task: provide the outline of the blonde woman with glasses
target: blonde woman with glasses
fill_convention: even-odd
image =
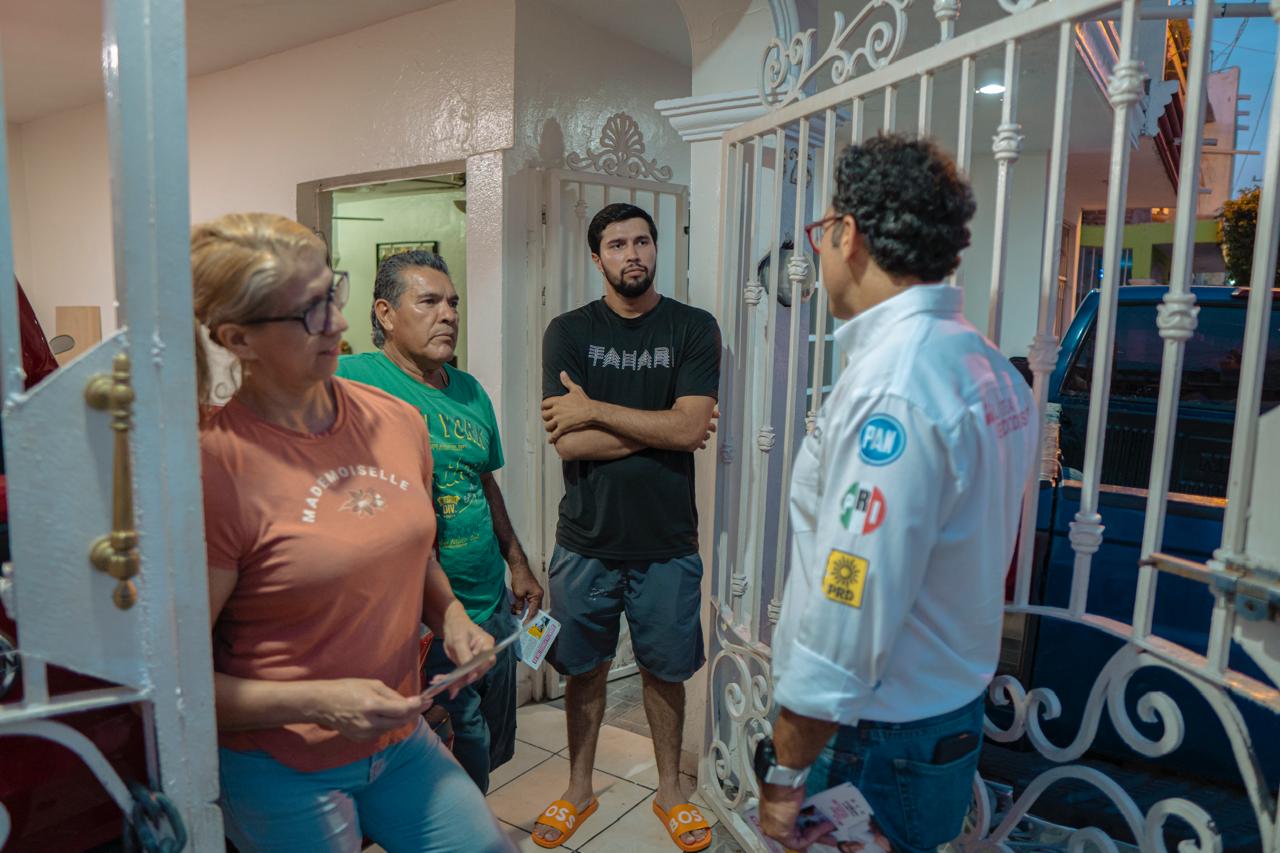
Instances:
[[[221,803],[230,840],[242,851],[359,851],[366,836],[393,853],[400,851],[495,851],[511,849],[474,785],[422,720],[418,663],[419,621],[426,622],[458,665],[491,648],[494,640],[468,618],[432,553],[436,527],[430,492],[432,462],[425,423],[413,408],[383,392],[335,377],[349,286],[346,275],[329,269],[323,241],[302,225],[274,214],[236,214],[196,226],[191,237],[196,323],[238,362],[243,381],[224,407],[202,411],[201,443],[222,794]],[[201,403],[209,401],[209,366],[201,351],[198,384]]]

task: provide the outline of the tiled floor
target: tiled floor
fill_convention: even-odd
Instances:
[[[586,853],[670,853],[677,850],[650,807],[658,779],[650,739],[618,725],[624,716],[637,708],[623,708],[621,702],[613,708],[612,721],[602,728],[593,783],[601,805],[562,849],[580,850]],[[524,706],[517,716],[517,749],[514,759],[493,773],[487,802],[520,851],[540,851],[529,836],[534,823],[546,806],[562,792],[568,777],[567,739],[563,709],[552,703]],[[714,826],[712,853],[741,853],[741,849]],[[693,800],[714,825],[714,815],[695,793]],[[686,777],[690,790],[695,780]]]

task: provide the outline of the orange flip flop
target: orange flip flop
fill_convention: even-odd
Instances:
[[[668,832],[673,842],[682,850],[691,853],[704,850],[710,846],[712,840],[710,826],[697,808],[687,803],[675,805],[669,813],[664,813],[655,800],[652,804],[652,809]],[[707,830],[707,834],[698,842],[686,843],[681,840],[681,835],[699,830]]]
[[[550,826],[561,834],[553,840],[544,839],[535,832],[531,832],[531,837],[535,844],[543,848],[550,849],[558,847],[567,842],[586,819],[598,809],[598,800],[594,799],[580,814],[571,802],[563,800],[557,800],[550,804],[535,824],[535,828],[539,825]]]

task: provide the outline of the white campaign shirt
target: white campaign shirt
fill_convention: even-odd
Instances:
[[[979,696],[993,675],[1000,647],[1005,578],[1015,544],[1022,493],[1035,458],[1038,426],[1031,390],[1009,361],[962,316],[962,291],[947,285],[916,285],[854,318],[834,333],[849,362],[817,416],[815,433],[805,437],[793,470],[790,498],[793,541],[781,615],[772,643],[776,701],[799,715],[846,724],[867,720],[904,723],[951,711]]]

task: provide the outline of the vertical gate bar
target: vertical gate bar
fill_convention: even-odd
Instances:
[[[1144,78],[1142,62],[1135,60],[1137,0],[1124,0],[1122,5],[1120,49],[1109,84],[1109,96],[1114,111],[1104,244],[1104,275],[1097,320],[1080,508],[1070,525],[1069,541],[1075,554],[1069,608],[1072,615],[1079,616],[1086,608],[1092,556],[1100,547],[1104,530],[1098,510],[1098,500],[1111,379],[1121,252],[1130,161],[1129,126],[1131,112],[1142,96]]]
[[[855,145],[860,143],[864,134],[865,106],[862,96],[855,96],[851,100],[850,142]]]
[[[933,100],[933,72],[925,72],[919,75],[919,83],[920,89],[917,122],[917,128],[918,136],[925,138],[930,136]]]
[[[1190,63],[1183,126],[1172,265],[1169,287],[1158,310],[1159,335],[1164,339],[1149,487],[1141,550],[1142,561],[1161,548],[1165,521],[1185,344],[1194,332],[1198,310],[1190,287],[1200,180],[1200,164],[1203,126],[1207,102],[1207,76],[1209,68],[1214,0],[1196,0],[1191,27]],[[1134,639],[1143,640],[1151,631],[1158,574],[1153,567],[1140,564],[1132,625]]]
[[[1259,200],[1249,297],[1229,473],[1222,545],[1214,557],[1221,563],[1239,563],[1245,551],[1249,503],[1251,498],[1258,430],[1261,391],[1267,350],[1268,323],[1273,299],[1271,285],[1274,280],[1280,215],[1280,110],[1272,104],[1264,153],[1264,176]],[[1280,61],[1273,71],[1272,91],[1280,91]],[[1272,0],[1269,11],[1280,26],[1280,2]]]
[[[675,234],[676,244],[675,261],[677,281],[676,295],[678,300],[688,303],[689,297],[689,269],[688,248],[689,238],[685,231],[687,226],[688,206],[687,190],[676,194],[672,194],[676,209],[676,219]]]
[[[0,382],[4,395],[3,411],[7,412],[15,399],[24,392],[25,373],[22,364],[18,301],[14,269],[14,258],[9,190],[7,136],[0,133]],[[1,90],[0,92],[0,120],[7,115]],[[0,68],[0,90],[3,88],[3,70]],[[7,127],[7,123],[0,122],[0,127]]]
[[[940,28],[940,37],[939,42],[945,42],[955,37],[956,23],[960,9],[959,0],[934,0],[933,11]]]
[[[822,404],[825,366],[826,332],[828,323],[826,290],[821,278],[821,267],[820,258],[816,257],[812,260],[815,266],[814,321],[812,326],[815,339],[815,351],[813,361],[812,403],[808,413],[806,428],[811,433],[816,423],[816,416]],[[827,109],[824,139],[824,161],[822,184],[820,193],[815,193],[813,219],[817,220],[824,214],[831,199],[836,152],[835,147],[835,128],[836,114],[834,109]]]
[[[972,138],[974,91],[974,82],[976,61],[973,56],[966,56],[961,63],[958,127],[956,157],[958,167],[966,176],[970,172],[972,152]]]
[[[775,554],[773,587],[768,613],[770,623],[775,625],[780,615],[788,553],[787,544],[789,512],[788,503],[795,434],[797,383],[797,363],[802,305],[801,298],[803,279],[791,278],[788,270],[787,274],[791,285],[788,346],[783,435],[783,463],[778,493],[781,500]],[[806,117],[800,120],[797,165],[797,179],[794,216],[792,263],[806,258],[801,246],[806,208],[805,201],[806,194],[808,145],[811,121]]]
[[[775,131],[775,162],[772,205],[773,213],[770,218],[771,238],[769,275],[770,279],[765,296],[769,304],[764,313],[764,333],[759,348],[763,353],[762,369],[763,392],[759,394],[761,411],[760,428],[756,437],[757,459],[762,476],[754,489],[756,496],[754,504],[753,527],[759,534],[752,539],[753,548],[749,566],[756,580],[753,600],[751,637],[757,641],[761,639],[763,592],[762,585],[766,496],[769,492],[769,458],[775,443],[776,431],[772,422],[774,390],[774,364],[773,353],[776,347],[781,266],[781,245],[786,137],[786,127],[778,126]]]
[[[587,233],[589,204],[587,200],[588,186],[586,182],[580,181],[576,183],[577,189],[574,211],[577,227],[571,239],[577,248],[575,252],[574,276],[577,280],[575,290],[576,298],[570,309],[586,303],[592,300],[591,282],[594,265],[590,257],[590,246]],[[607,204],[608,186],[599,185],[605,195],[603,200]]]
[[[161,0],[108,0],[104,5],[103,56],[110,164],[116,285],[128,323],[127,348],[131,358],[137,415],[131,437],[132,452],[158,469],[158,476],[135,478],[134,493],[138,516],[146,524],[140,539],[142,566],[141,618],[145,621],[153,700],[151,707],[158,761],[158,781],[185,819],[195,851],[223,849],[221,814],[214,802],[218,795],[216,738],[201,486],[199,479],[195,391],[191,378],[195,343],[192,333],[193,299],[190,276],[185,5]]]
[[[884,87],[884,106],[883,127],[884,133],[892,133],[896,130],[897,114],[898,91],[896,85],[891,84]]]
[[[741,211],[744,197],[743,176],[744,163],[742,144],[726,143],[722,159],[725,165],[722,181],[721,197],[725,200],[720,212],[719,291],[724,302],[720,305],[722,349],[728,356],[722,360],[719,402],[722,414],[717,437],[718,460],[722,466],[716,477],[716,528],[720,533],[715,543],[712,569],[717,601],[722,604],[728,601],[730,566],[734,561],[730,552],[736,539],[736,514],[730,511],[731,498],[734,494],[735,470],[730,468],[725,459],[731,455],[733,438],[737,429],[735,381],[738,377],[736,355],[738,347],[737,322],[739,313],[738,280]]]
[[[967,177],[971,170],[972,146],[971,140],[972,134],[974,94],[974,79],[976,71],[976,59],[972,56],[966,56],[961,63],[958,124],[956,159],[960,171]],[[952,283],[958,287],[963,287],[963,262],[952,275]]]
[[[1036,424],[1039,431],[1038,445],[1043,449],[1046,440],[1045,415],[1048,392],[1048,377],[1055,367],[1059,350],[1058,341],[1052,330],[1052,311],[1056,304],[1062,230],[1059,225],[1065,203],[1066,177],[1070,137],[1070,119],[1075,53],[1073,23],[1065,22],[1059,25],[1057,71],[1054,98],[1056,107],[1050,153],[1048,200],[1045,225],[1036,333],[1029,354],[1029,363],[1033,376],[1033,393],[1036,403]],[[1038,461],[1030,473],[1023,501],[1019,542],[1019,558],[1016,572],[1014,603],[1020,607],[1028,604],[1039,494],[1040,466]]]
[[[1004,77],[1005,91],[1002,106],[1002,120],[993,139],[993,155],[997,163],[997,182],[993,245],[992,272],[989,297],[987,335],[997,347],[1001,341],[1002,311],[1006,273],[1010,223],[1009,218],[1012,201],[1012,169],[1020,155],[1022,144],[1021,126],[1016,120],[1016,109],[1020,48],[1016,39],[1005,42]]]
[[[744,260],[749,282],[739,295],[739,282],[734,283],[735,298],[750,299],[743,323],[752,329],[741,338],[745,359],[742,388],[743,412],[740,459],[739,518],[753,519],[752,504],[757,458],[754,448],[754,433],[760,420],[757,416],[758,407],[752,387],[758,373],[757,367],[763,345],[763,336],[754,332],[758,325],[761,284],[758,280],[755,264],[760,242],[757,218],[761,200],[760,190],[763,179],[763,153],[765,137],[761,134],[753,138],[753,174],[751,200],[745,208],[744,238],[748,247]],[[751,541],[758,533],[749,522],[744,543],[740,545],[738,556],[734,563],[734,574],[731,591],[734,618],[740,626],[753,616],[744,613],[746,591],[751,584],[748,573],[751,554]]]

